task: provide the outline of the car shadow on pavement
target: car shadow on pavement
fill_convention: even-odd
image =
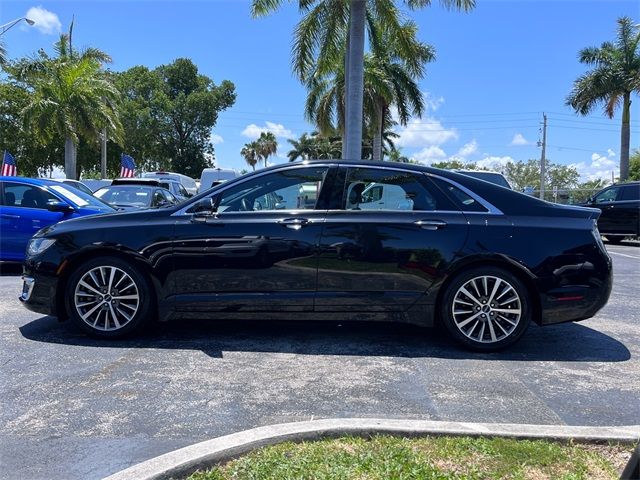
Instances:
[[[462,349],[440,329],[393,323],[331,322],[235,321],[188,320],[157,324],[148,331],[130,339],[114,340],[93,339],[78,330],[69,322],[60,323],[54,317],[42,317],[19,328],[24,338],[39,342],[101,348],[122,348],[199,350],[213,358],[222,358],[225,352],[247,352],[290,353],[304,355],[380,356],[413,358],[424,357],[455,359],[478,359],[506,361],[563,361],[586,362],[621,362],[630,359],[631,354],[624,344],[605,334],[576,323],[571,323],[545,327],[531,326],[520,341],[502,352],[480,353]]]
[[[8,262],[0,261],[0,276],[20,276],[22,273],[22,264],[17,262]]]

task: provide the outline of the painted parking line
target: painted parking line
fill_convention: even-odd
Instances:
[[[617,252],[609,250],[608,253],[611,254],[617,255],[629,258],[634,258],[632,259],[640,260],[640,257],[638,256],[634,256]]]

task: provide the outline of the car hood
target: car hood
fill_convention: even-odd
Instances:
[[[42,236],[57,235],[75,231],[88,230],[98,230],[124,226],[137,225],[144,229],[145,224],[156,222],[163,217],[169,217],[175,209],[170,209],[149,210],[149,209],[118,212],[114,213],[75,218],[59,222],[43,229],[35,235]]]

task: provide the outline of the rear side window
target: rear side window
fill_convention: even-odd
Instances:
[[[441,189],[451,198],[460,210],[468,212],[487,212],[488,210],[474,198],[461,189],[454,185],[438,178],[433,178],[433,180],[438,186]]]
[[[343,208],[349,210],[420,211],[447,210],[451,208],[443,197],[428,181],[422,174],[392,170],[368,168],[348,168],[343,199]]]
[[[628,185],[623,187],[621,196],[620,200],[625,201],[636,200],[640,200],[640,185]]]

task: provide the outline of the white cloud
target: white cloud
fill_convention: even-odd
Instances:
[[[44,34],[53,34],[61,31],[61,23],[57,14],[47,10],[41,6],[36,7],[31,7],[24,16],[35,22],[33,28],[37,29]]]
[[[284,125],[275,123],[274,122],[266,121],[264,126],[259,126],[255,124],[251,124],[246,127],[241,133],[242,135],[247,137],[251,139],[257,139],[262,132],[269,132],[273,133],[277,137],[284,138],[288,139],[295,138],[295,134],[290,130],[284,127]]]
[[[426,147],[411,156],[411,159],[428,165],[443,160],[447,156],[445,152],[438,146],[432,145],[433,146]]]
[[[582,181],[601,179],[609,180],[611,177],[611,172],[613,171],[615,177],[619,177],[619,161],[615,158],[615,154],[611,149],[607,149],[607,156],[597,153],[593,153],[590,158],[590,161],[585,161],[568,165],[577,169]]]
[[[396,132],[400,136],[395,142],[398,146],[405,147],[415,147],[422,148],[434,145],[441,145],[450,140],[459,138],[456,129],[447,129],[436,119],[428,117],[424,119],[416,119],[412,120],[404,127],[399,127]]]
[[[607,149],[607,153],[609,157],[615,157],[616,154],[615,153],[612,149],[608,148],[610,149]]]
[[[510,144],[512,146],[521,146],[530,145],[533,143],[529,141],[520,133],[516,133],[513,138]]]
[[[433,97],[432,93],[426,92],[422,92],[425,106],[432,111],[436,111],[445,101],[444,97],[441,96],[437,98]]]
[[[210,139],[210,143],[214,145],[224,143],[224,139],[221,135],[215,134],[211,134]]]
[[[466,157],[474,153],[478,150],[478,144],[476,140],[475,139],[470,142],[466,143],[463,147],[461,147],[457,154],[457,156],[462,157]]]
[[[502,171],[507,163],[516,161],[512,157],[508,156],[489,156],[485,154],[484,158],[478,161],[474,162],[478,167],[482,168],[486,168],[497,171]]]

